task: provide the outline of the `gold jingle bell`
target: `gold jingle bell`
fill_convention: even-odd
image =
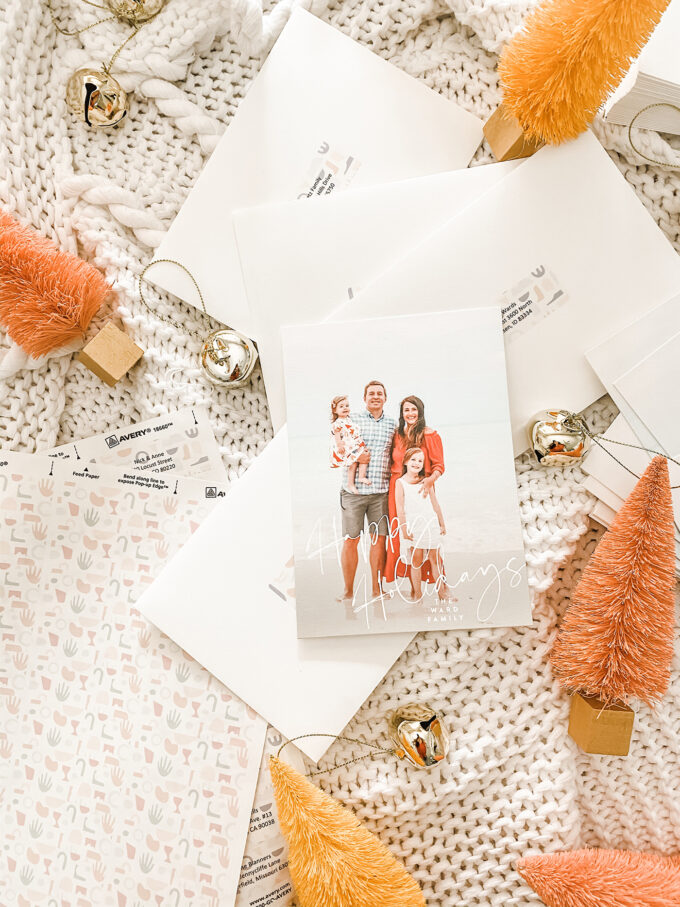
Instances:
[[[437,714],[429,705],[412,703],[401,706],[388,716],[390,735],[395,744],[395,752],[399,759],[405,758],[415,766],[428,768],[437,764],[444,760],[449,750],[449,736],[446,728]]]
[[[134,26],[140,24],[149,20],[158,14],[165,7],[166,0],[106,0],[107,5],[117,18]]]
[[[537,462],[542,465],[567,465],[582,462],[590,447],[590,440],[581,422],[576,415],[564,410],[552,410],[539,412],[529,423],[529,440],[531,449]]]
[[[252,341],[239,332],[226,328],[215,331],[205,340],[200,354],[201,364],[209,379],[214,383],[231,388],[237,388],[246,384],[250,378],[257,362],[258,354]]]
[[[69,109],[90,127],[98,128],[117,127],[129,111],[128,95],[111,75],[103,71],[85,68],[76,71],[68,80],[66,92],[66,102]]]

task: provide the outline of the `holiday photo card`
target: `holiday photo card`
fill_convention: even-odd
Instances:
[[[288,420],[298,634],[299,638],[458,628],[462,629],[528,624],[531,619],[513,461],[500,307],[490,307],[433,314],[284,327],[283,336]]]

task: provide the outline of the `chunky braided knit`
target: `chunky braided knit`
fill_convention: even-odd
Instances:
[[[130,336],[146,351],[143,366],[109,389],[79,364],[63,356],[0,383],[0,444],[19,449],[43,448],[190,404],[206,404],[232,480],[245,469],[270,437],[270,424],[259,371],[248,388],[229,393],[206,384],[197,366],[198,341],[151,317],[136,298],[135,281],[196,179],[219,134],[227,126],[267,50],[282,28],[294,0],[262,8],[256,0],[174,0],[125,47],[113,69],[117,79],[133,92],[131,117],[113,134],[88,132],[67,113],[63,97],[68,74],[84,63],[105,61],[128,32],[114,22],[69,39],[54,32],[43,0],[4,0],[0,85],[0,203],[8,211],[97,265],[117,291],[116,310]],[[592,845],[672,852],[680,851],[680,798],[674,781],[680,774],[680,672],[673,666],[670,691],[655,714],[641,706],[628,761],[580,754],[566,734],[568,700],[552,679],[547,658],[558,620],[595,538],[586,518],[592,500],[579,487],[580,469],[537,469],[525,455],[516,465],[535,621],[530,629],[420,634],[354,718],[347,734],[376,739],[388,710],[407,700],[427,700],[445,713],[453,730],[449,761],[431,774],[391,762],[360,762],[318,777],[319,784],[346,803],[401,858],[423,887],[429,906],[522,907],[540,903],[513,869],[520,854]],[[305,5],[331,24],[484,119],[497,104],[496,53],[521,21],[530,0],[320,0]],[[629,148],[623,128],[596,123],[595,132],[672,243],[680,243],[680,176],[644,163]],[[149,286],[150,305],[184,318],[188,328],[206,331],[211,325],[194,308],[171,302]],[[77,0],[53,0],[64,26],[81,27],[101,14]],[[675,152],[653,133],[639,133],[638,145],[653,158]],[[607,397],[588,412],[593,428],[604,428],[616,412]],[[352,746],[338,741],[326,763],[350,758]],[[484,145],[474,163],[492,160]]]

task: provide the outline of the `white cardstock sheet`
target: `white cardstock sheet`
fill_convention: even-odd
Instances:
[[[527,449],[527,424],[534,414],[559,400],[559,407],[579,412],[603,394],[605,390],[586,358],[586,351],[633,322],[677,292],[680,281],[680,258],[593,135],[589,131],[571,143],[542,149],[387,272],[336,314],[343,318],[403,314],[413,311],[413,299],[419,299],[419,309],[433,311],[497,302],[516,311],[505,327],[509,396],[515,454]],[[549,277],[553,286],[546,292],[535,276]],[[516,300],[508,301],[514,287]]]
[[[201,287],[208,313],[257,340],[256,327],[250,316],[230,214],[238,208],[325,195],[354,186],[384,183],[467,166],[482,138],[482,121],[300,7],[296,8],[271,52],[156,253],[156,259],[175,259],[189,269]],[[159,262],[149,273],[149,279],[190,303],[198,305],[194,285],[180,268]]]

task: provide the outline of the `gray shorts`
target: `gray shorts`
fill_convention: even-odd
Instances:
[[[355,539],[360,536],[365,527],[365,520],[367,520],[369,534],[376,534],[387,537],[389,520],[388,511],[388,492],[365,494],[353,494],[341,488],[340,497],[340,503],[342,514],[342,527],[343,537]]]

